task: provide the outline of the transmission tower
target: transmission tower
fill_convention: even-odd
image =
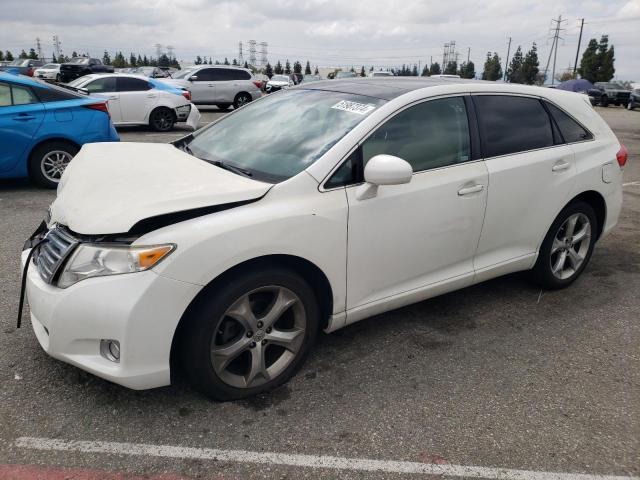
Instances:
[[[162,45],[158,43],[154,45],[154,46],[156,50],[156,55],[158,59],[162,54]]]
[[[267,55],[267,51],[268,43],[266,42],[262,42],[259,44],[261,48],[260,52],[261,54],[261,66],[264,67],[268,62]]]
[[[257,44],[256,40],[249,40],[249,64],[252,65],[256,65],[256,44]]]
[[[238,61],[241,66],[244,65],[243,47],[243,43],[240,41],[238,45],[239,45],[238,56]]]
[[[58,57],[62,54],[61,42],[58,35],[54,35],[53,38],[53,47],[57,58]]]
[[[170,59],[173,59],[174,57],[174,46],[170,45],[167,45],[167,54]]]
[[[40,38],[36,38],[36,48],[39,60],[43,58],[42,53],[42,49],[41,45]]]

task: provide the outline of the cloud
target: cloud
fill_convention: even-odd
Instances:
[[[467,0],[130,0],[18,0],[3,0],[0,21],[0,49],[17,51],[35,46],[36,36],[41,39],[45,54],[51,55],[53,34],[60,35],[65,53],[74,50],[101,55],[103,50],[154,54],[154,44],[173,45],[178,58],[189,61],[199,55],[223,59],[237,57],[238,42],[245,42],[245,57],[248,39],[269,42],[269,61],[300,59],[304,63],[308,58],[313,65],[395,66],[405,63],[440,61],[444,43],[455,39],[461,58],[465,60],[470,47],[470,57],[480,72],[487,51],[496,51],[505,59],[508,37],[512,37],[512,53],[519,44],[526,51],[534,40],[538,45],[542,66],[546,63],[551,43],[548,39],[552,19],[562,13],[564,20],[557,64],[561,70],[574,64],[580,18],[586,18],[582,45],[606,32],[616,48],[616,70],[619,77],[640,79],[640,57],[636,54],[640,19],[640,0],[487,0],[471,3]]]

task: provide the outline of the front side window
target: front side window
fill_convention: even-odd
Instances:
[[[116,77],[103,77],[95,80],[87,84],[84,88],[90,93],[99,93],[112,92],[116,91]]]
[[[215,69],[211,68],[207,68],[205,69],[199,70],[195,72],[193,72],[193,76],[197,77],[196,81],[212,81],[216,79],[215,77],[216,77]]]
[[[486,158],[505,155],[553,146],[554,140],[552,126],[549,116],[540,101],[534,98],[502,95],[479,95],[474,97],[479,121],[484,157]]]
[[[2,83],[0,83],[0,107],[13,105],[12,104],[11,95],[11,90],[9,85]]]
[[[380,99],[338,92],[309,90],[287,90],[252,103],[212,125],[195,133],[193,139],[188,145],[188,150],[195,156],[211,162],[221,162],[244,169],[257,180],[276,182],[285,180],[299,173],[311,165],[352,129],[386,101]]]
[[[374,156],[380,154],[394,155],[408,162],[416,172],[452,165],[468,161],[471,157],[469,127],[465,104],[463,97],[451,97],[424,102],[406,109],[389,120],[375,131],[361,146],[364,164]]]
[[[576,121],[567,114],[553,104],[547,103],[547,106],[559,129],[566,143],[573,143],[593,139],[592,135]]]

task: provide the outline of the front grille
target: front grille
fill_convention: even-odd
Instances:
[[[50,284],[54,281],[56,274],[66,259],[79,242],[78,240],[62,227],[56,226],[47,233],[43,241],[37,248],[37,250],[33,257],[36,266],[40,275],[44,281]]]

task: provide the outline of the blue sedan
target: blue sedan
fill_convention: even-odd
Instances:
[[[29,177],[37,184],[51,188],[56,187],[66,166],[84,143],[120,141],[112,123],[105,100],[79,95],[71,91],[53,85],[42,83],[27,77],[0,72],[0,178],[12,178]]]

